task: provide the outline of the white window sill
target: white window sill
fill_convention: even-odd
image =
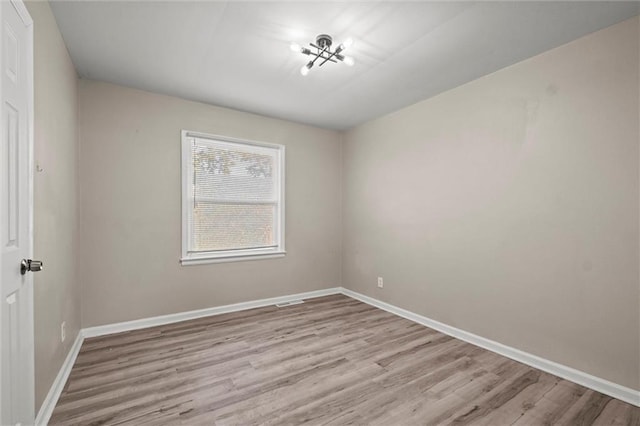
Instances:
[[[273,252],[257,254],[239,254],[219,256],[202,256],[184,257],[180,259],[181,265],[185,266],[215,263],[235,262],[240,261],[260,260],[284,257],[287,251],[279,251],[277,252]]]

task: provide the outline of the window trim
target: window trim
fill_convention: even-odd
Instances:
[[[192,265],[227,262],[276,258],[285,256],[286,252],[285,247],[285,146],[283,145],[210,134],[186,130],[181,130],[181,186],[182,192],[181,196],[182,210],[182,249],[180,261],[182,265]],[[190,240],[189,218],[192,213],[193,204],[192,200],[191,179],[193,175],[193,165],[191,147],[189,139],[194,137],[204,139],[268,148],[277,150],[279,163],[277,180],[279,187],[279,202],[277,207],[279,215],[277,223],[278,231],[276,235],[277,243],[274,247],[259,249],[242,249],[210,252],[192,253],[188,251]]]

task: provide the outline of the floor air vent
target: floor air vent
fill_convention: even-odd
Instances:
[[[274,306],[281,307],[285,307],[293,305],[303,304],[305,302],[302,300],[292,300],[294,301],[285,302],[277,304]]]

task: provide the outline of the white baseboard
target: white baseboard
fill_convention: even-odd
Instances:
[[[233,304],[160,316],[87,328],[83,329],[83,336],[87,338],[128,331],[141,329],[209,316],[239,311],[289,302],[300,299],[307,299],[325,296],[335,294],[340,294],[342,289],[338,287],[296,294]]]
[[[640,392],[594,376],[572,368],[502,344],[448,325],[342,287],[326,289],[296,294],[191,311],[87,328],[80,331],[46,397],[35,420],[36,425],[47,425],[66,382],[85,338],[141,329],[193,319],[273,305],[301,299],[307,299],[336,294],[342,294],[467,342],[517,361],[640,407]]]
[[[166,315],[100,326],[85,328],[80,331],[46,397],[36,417],[35,426],[47,425],[68,378],[76,359],[85,338],[94,337],[126,331],[135,330],[209,316],[239,311],[283,303],[303,299],[308,299],[342,293],[342,287],[326,289],[278,297],[257,300],[222,306]]]
[[[448,325],[381,301],[342,287],[341,292],[345,295],[433,329],[453,337],[483,348],[522,363],[613,397],[640,407],[640,391],[634,390],[575,369],[499,343]]]
[[[37,414],[35,421],[35,426],[45,426],[47,425],[68,378],[84,340],[82,330],[80,330],[77,336],[50,389]]]

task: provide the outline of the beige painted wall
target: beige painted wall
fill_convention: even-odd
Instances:
[[[77,150],[78,146],[77,117],[77,75],[59,31],[48,2],[30,1],[25,4],[34,21],[35,139],[35,162],[43,171],[36,172],[34,178],[34,253],[37,259],[44,260],[45,270],[34,275],[35,303],[35,352],[36,410],[39,408],[59,370],[80,328],[80,292],[76,278],[77,232]],[[67,336],[63,344],[60,339],[60,324],[66,320]]]
[[[640,389],[639,181],[638,22],[636,17],[349,131],[345,136],[343,201],[344,241],[343,286],[445,323],[635,389]],[[376,276],[384,277],[385,289],[376,288]]]
[[[341,239],[341,135],[335,132],[98,82],[80,80],[80,203],[81,229],[80,278],[83,288],[83,327],[105,324],[326,288],[340,285]],[[180,129],[197,131],[282,144],[286,145],[286,258],[191,266],[180,266],[179,261],[181,250],[181,212]]]

